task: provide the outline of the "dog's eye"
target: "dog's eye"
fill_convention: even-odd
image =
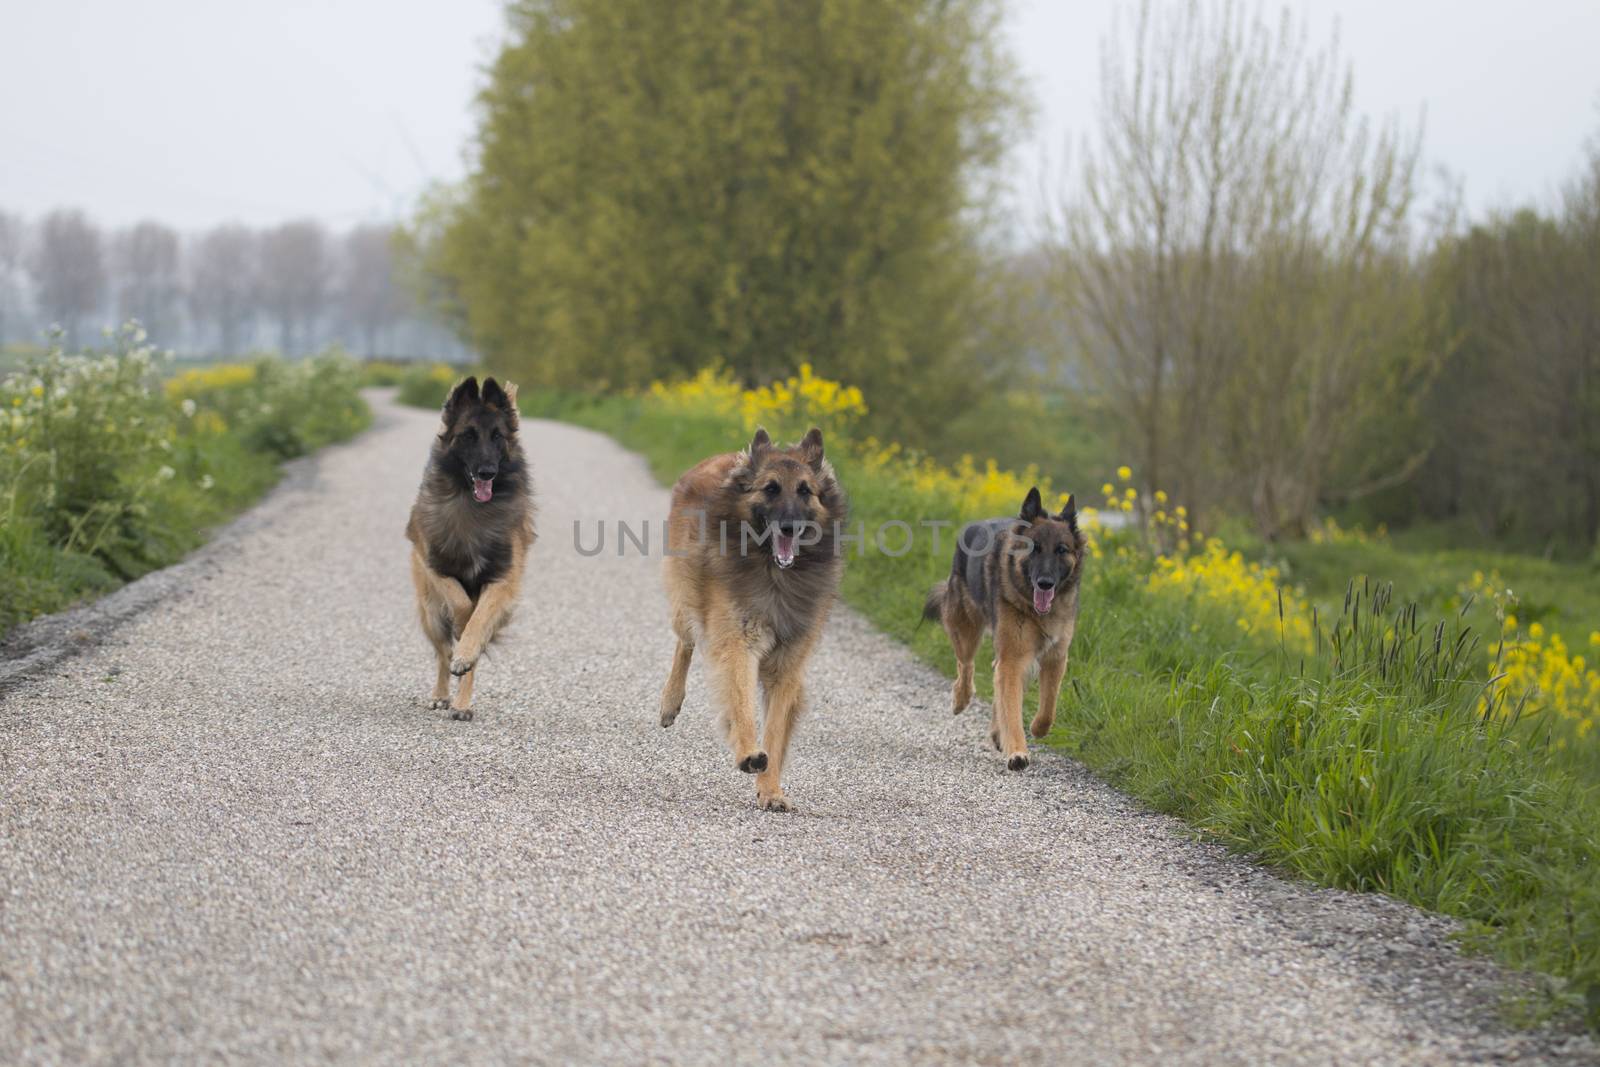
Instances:
[[[502,432],[497,428],[491,432],[491,439],[496,442],[502,441]]]
[[[801,483],[797,490],[798,494],[803,497],[809,497],[812,491],[807,483]]]
[[[770,498],[778,496],[781,490],[780,486],[775,482],[769,482],[764,488],[765,495]]]
[[[1062,556],[1066,556],[1068,551],[1066,545],[1057,545],[1055,549],[1056,554]]]

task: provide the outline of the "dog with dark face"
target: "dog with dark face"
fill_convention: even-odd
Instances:
[[[1078,613],[1078,589],[1087,546],[1078,528],[1075,501],[1070,495],[1060,513],[1052,516],[1044,507],[1037,487],[1028,493],[1017,518],[989,519],[968,524],[958,537],[949,578],[933,587],[924,607],[924,618],[941,620],[954,649],[957,665],[952,711],[960,714],[972,700],[974,660],[985,629],[992,631],[995,655],[995,677],[991,741],[1005,756],[1010,770],[1023,771],[1029,763],[1022,723],[1022,707],[1028,672],[1038,665],[1040,684],[1038,711],[1030,726],[1034,737],[1043,738],[1051,728]]]
[[[411,567],[422,628],[437,651],[437,678],[432,694],[432,708],[452,707],[454,720],[471,720],[475,667],[482,653],[508,619],[517,598],[527,555],[535,540],[527,464],[519,442],[516,385],[487,378],[480,389],[476,377],[469,377],[453,388],[442,409],[442,419],[405,532],[412,544]],[[450,677],[460,678],[451,701]]]
[[[780,779],[791,734],[806,702],[803,674],[838,590],[844,562],[837,552],[837,529],[846,520],[847,504],[824,450],[821,431],[813,427],[794,447],[781,448],[760,428],[745,451],[711,457],[688,471],[673,487],[668,521],[665,578],[677,648],[659,706],[662,727],[672,726],[684,701],[688,668],[697,645],[706,651],[714,701],[738,770],[756,775],[757,804],[765,810],[791,811]],[[759,688],[764,710],[764,736],[758,744],[754,709]]]

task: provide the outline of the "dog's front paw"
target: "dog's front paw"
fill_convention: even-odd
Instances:
[[[762,750],[741,758],[737,766],[741,772],[752,774],[764,772],[768,766],[768,754]]]
[[[455,652],[450,665],[451,674],[459,677],[473,670],[478,657],[476,653],[469,654],[465,650],[458,648]]]
[[[1010,771],[1017,772],[1025,770],[1029,765],[1029,757],[1024,753],[1014,753],[1008,759],[1007,766]]]
[[[475,713],[470,709],[455,709],[451,716],[452,720],[461,721],[472,721]]]
[[[442,710],[450,707],[450,700],[447,696],[446,698],[435,698],[430,701],[429,706],[430,710]]]
[[[780,790],[769,793],[758,793],[758,806],[761,810],[777,812],[791,812],[795,809],[792,804]]]

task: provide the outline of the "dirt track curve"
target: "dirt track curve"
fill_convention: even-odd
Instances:
[[[718,739],[698,663],[678,726],[661,730],[655,703],[672,648],[655,559],[574,551],[573,520],[661,519],[667,499],[640,461],[604,437],[563,425],[531,422],[524,431],[539,490],[541,532],[516,625],[481,669],[474,723],[425,709],[432,663],[413,616],[402,529],[435,417],[377,400],[375,429],[296,467],[279,491],[185,566],[142,581],[80,619],[78,655],[36,657],[0,700],[0,1062],[250,1060],[758,1063],[1407,1063],[1596,1057],[1589,1039],[1504,1030],[1497,1022],[1501,975],[1449,948],[1447,925],[1392,902],[1293,885],[1185,836],[1174,822],[1142,811],[1068,760],[1046,754],[1024,775],[1008,774],[986,744],[987,709],[949,716],[945,681],[845,609],[837,612],[810,676],[814,707],[799,729],[786,786],[797,813],[763,814]],[[72,617],[32,631],[34,644],[76,628]]]

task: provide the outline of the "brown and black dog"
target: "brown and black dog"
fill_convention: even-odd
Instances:
[[[1021,771],[1029,765],[1022,723],[1022,704],[1028,673],[1037,663],[1040,680],[1039,707],[1030,727],[1035,737],[1044,737],[1051,727],[1078,614],[1078,593],[1086,546],[1078,528],[1075,501],[1070,495],[1058,516],[1047,513],[1037,488],[1030,489],[1017,517],[982,520],[964,527],[957,541],[949,579],[934,586],[924,607],[924,618],[942,620],[958,661],[951,710],[960,714],[972,699],[974,659],[985,628],[994,632],[995,678],[991,742],[1006,755],[1009,769]]]
[[[824,451],[821,431],[813,427],[797,445],[782,449],[760,428],[746,451],[713,456],[688,471],[673,487],[667,531],[666,584],[678,646],[659,706],[662,727],[672,726],[683,704],[688,669],[697,643],[710,655],[708,670],[723,729],[739,771],[756,774],[758,804],[766,810],[791,811],[780,780],[790,736],[806,702],[802,674],[837,594],[844,562],[837,552],[837,527],[846,520],[847,503]],[[754,709],[758,684],[764,700],[764,742],[758,745]]]
[[[432,708],[453,707],[452,719],[470,720],[475,667],[481,654],[507,620],[517,598],[527,555],[535,540],[527,464],[519,442],[515,384],[486,379],[481,390],[475,376],[456,385],[443,406],[441,426],[430,453],[423,480],[405,532],[412,545],[411,566],[421,624],[437,653],[437,676],[432,695]],[[449,684],[452,674],[460,679],[452,703]]]

